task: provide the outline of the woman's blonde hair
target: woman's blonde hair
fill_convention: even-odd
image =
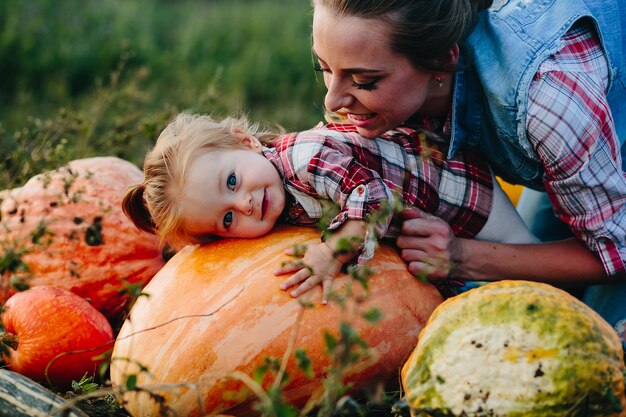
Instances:
[[[276,137],[277,133],[261,129],[257,123],[252,123],[244,116],[230,116],[217,121],[206,115],[196,115],[183,112],[167,125],[158,138],[155,145],[146,155],[144,161],[144,182],[129,187],[122,201],[123,212],[140,229],[158,236],[161,244],[167,243],[177,246],[188,244],[203,243],[212,237],[195,235],[187,230],[182,220],[183,214],[182,198],[188,171],[194,159],[202,154],[219,150],[247,149],[242,140],[246,137],[253,136],[265,143]]]

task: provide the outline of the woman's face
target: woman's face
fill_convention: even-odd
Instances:
[[[350,16],[339,16],[327,8],[318,5],[315,8],[313,22],[313,48],[328,91],[325,98],[325,105],[328,111],[346,114],[350,122],[356,126],[359,134],[367,138],[374,138],[387,131],[400,125],[416,112],[430,114],[437,109],[433,109],[433,103],[438,103],[445,89],[438,88],[434,73],[416,69],[407,57],[392,51],[389,46],[389,37],[385,24],[381,21]]]

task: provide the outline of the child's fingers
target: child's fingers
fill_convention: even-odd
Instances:
[[[331,278],[327,278],[322,281],[322,290],[323,288],[322,295],[322,304],[327,304],[331,294],[333,279]]]
[[[274,275],[282,275],[293,272],[298,271],[305,267],[304,262],[302,261],[298,261],[294,262],[287,262],[283,263],[280,267],[274,270]]]
[[[319,284],[320,281],[317,276],[310,276],[301,284],[295,289],[289,293],[293,297],[297,297],[307,292]]]
[[[281,290],[285,290],[298,284],[307,279],[311,275],[309,269],[302,269],[281,283],[279,287]]]
[[[285,250],[283,254],[290,256],[302,257],[306,253],[307,247],[306,245],[293,245]]]

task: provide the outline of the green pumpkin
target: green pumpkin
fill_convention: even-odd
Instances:
[[[53,410],[57,409],[65,403],[63,399],[41,385],[22,375],[5,369],[0,369],[0,417],[59,417],[63,416],[72,417],[87,417],[87,415],[80,410],[74,407],[61,413],[50,414]]]
[[[565,292],[546,284],[521,281],[502,281],[488,284],[447,300],[437,308],[422,331],[416,348],[402,369],[402,382],[413,416],[505,416],[509,417],[626,416],[626,398],[624,392],[624,353],[616,332],[597,314],[583,303]]]

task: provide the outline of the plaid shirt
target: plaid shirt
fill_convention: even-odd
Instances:
[[[608,74],[607,61],[595,34],[589,26],[580,26],[569,31],[563,39],[565,45],[558,53],[541,65],[531,86],[529,97],[527,129],[530,140],[544,165],[544,184],[558,217],[571,227],[574,234],[599,255],[608,274],[626,272],[626,179],[623,172],[619,140],[614,129],[613,118],[607,103],[605,92],[608,86]],[[613,115],[618,118],[626,115]]]
[[[570,226],[575,236],[600,257],[608,275],[626,272],[626,179],[623,172],[619,141],[614,128],[613,117],[626,117],[626,115],[611,115],[605,93],[608,86],[608,74],[607,61],[592,26],[582,24],[570,29],[562,39],[563,47],[540,66],[530,86],[527,116],[527,135],[544,167],[543,181],[557,217]],[[423,119],[423,126],[449,139],[451,130],[451,119],[449,113],[447,120]]]
[[[364,140],[352,125],[328,125],[323,128],[288,134],[278,137],[271,148],[264,148],[264,155],[278,169],[287,191],[294,199],[285,206],[285,221],[298,224],[313,224],[322,217],[325,202],[335,202],[339,207],[339,212],[330,222],[329,229],[336,229],[349,219],[364,220],[367,215],[380,209],[384,202],[392,202],[399,196],[403,204],[417,207],[447,221],[457,236],[472,238],[483,228],[491,209],[493,193],[492,175],[486,163],[473,152],[460,152],[454,159],[445,160],[445,144],[428,140],[423,132],[402,127],[382,135],[382,140]],[[376,236],[396,236],[399,229],[390,215],[376,222]],[[360,260],[370,257],[373,249],[368,248]]]

